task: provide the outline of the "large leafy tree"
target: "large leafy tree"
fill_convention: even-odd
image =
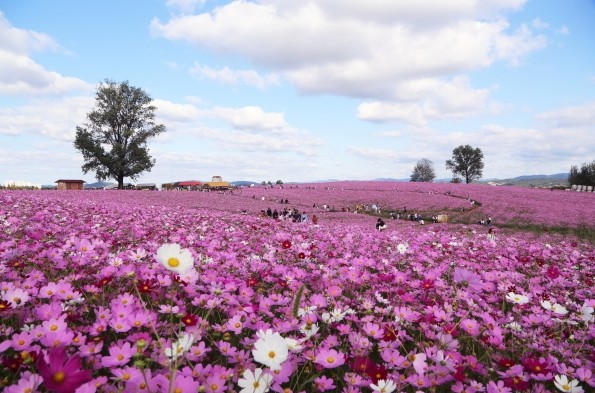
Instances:
[[[140,88],[129,85],[128,81],[117,83],[107,79],[98,86],[96,94],[96,105],[91,112],[87,113],[87,123],[76,127],[76,135],[74,143],[74,147],[82,153],[85,162],[82,169],[85,174],[91,171],[95,171],[97,180],[115,179],[118,183],[118,188],[123,188],[125,176],[135,180],[145,171],[150,171],[156,161],[150,156],[146,145],[148,140],[167,130],[163,124],[155,124],[155,113],[156,107],[151,104],[153,100],[147,93]]]
[[[426,158],[423,158],[418,161],[414,167],[411,177],[410,181],[415,182],[433,182],[436,176],[435,173],[432,161]]]
[[[453,179],[457,179],[458,175],[462,176],[467,184],[471,183],[473,180],[480,179],[483,175],[484,162],[483,159],[483,154],[480,148],[474,148],[469,145],[461,145],[453,150],[452,155],[452,159],[446,161],[446,169],[453,171]]]
[[[595,186],[595,159],[592,163],[583,163],[580,168],[580,169],[576,166],[572,166],[569,174],[568,181],[571,185],[576,185]]]

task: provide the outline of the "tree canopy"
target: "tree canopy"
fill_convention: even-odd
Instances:
[[[435,173],[432,161],[426,158],[421,158],[414,167],[411,177],[410,181],[415,182],[433,182],[436,176]]]
[[[87,113],[87,122],[81,126],[77,126],[74,146],[83,156],[85,162],[82,169],[85,174],[94,170],[98,180],[115,179],[118,183],[118,188],[123,188],[124,178],[129,177],[135,181],[141,173],[151,170],[156,161],[150,156],[146,145],[148,140],[167,130],[163,124],[155,124],[155,113],[156,107],[152,105],[152,98],[141,88],[130,86],[128,81],[117,83],[107,79],[97,87],[95,107],[91,112]]]
[[[458,179],[458,175],[462,176],[467,184],[471,183],[473,180],[480,179],[483,175],[484,162],[483,161],[483,154],[480,148],[474,148],[469,145],[461,145],[454,149],[452,153],[452,159],[446,161],[446,169],[452,171],[454,180]]]
[[[568,179],[569,184],[574,185],[580,185],[591,186],[595,187],[595,160],[590,163],[583,163],[580,169],[576,166],[571,166],[571,168]]]

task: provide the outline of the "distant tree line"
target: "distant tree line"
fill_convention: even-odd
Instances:
[[[580,168],[580,170],[578,166],[571,166],[568,181],[570,185],[578,185],[591,186],[595,187],[595,160],[590,163],[583,163]]]

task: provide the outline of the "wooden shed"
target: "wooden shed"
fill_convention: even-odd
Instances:
[[[69,180],[61,179],[56,181],[57,185],[57,190],[83,190],[85,181],[81,180]]]

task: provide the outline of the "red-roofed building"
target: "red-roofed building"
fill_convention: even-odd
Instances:
[[[69,180],[61,179],[56,181],[57,185],[57,190],[83,190],[85,181],[81,180]]]

